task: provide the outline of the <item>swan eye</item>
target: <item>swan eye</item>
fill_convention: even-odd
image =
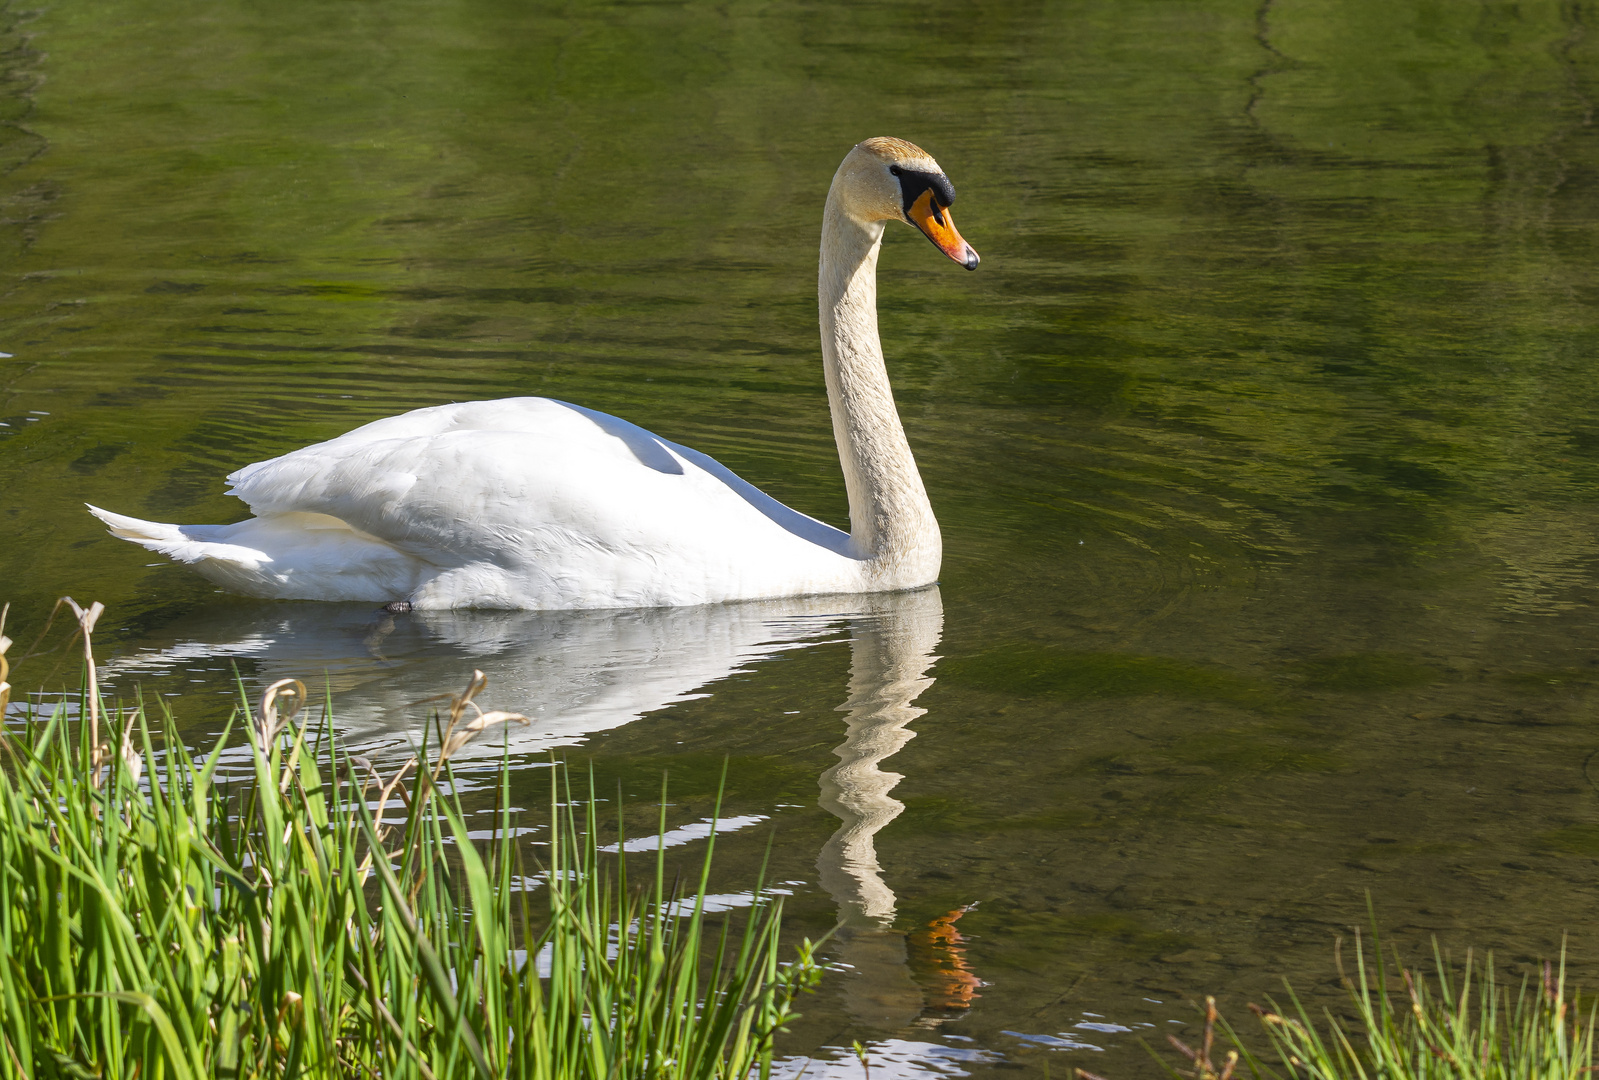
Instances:
[[[898,166],[891,166],[891,172],[899,178],[904,209],[907,214],[921,195],[931,191],[936,207],[940,209],[952,206],[955,198],[955,189],[943,173],[902,169]]]

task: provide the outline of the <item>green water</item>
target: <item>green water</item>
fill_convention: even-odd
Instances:
[[[178,716],[196,734],[215,729],[233,662],[249,680],[328,673],[350,714],[404,729],[420,700],[488,669],[492,704],[552,717],[580,697],[588,711],[526,735],[526,765],[553,742],[642,807],[669,769],[676,822],[705,818],[726,756],[726,818],[764,819],[723,837],[727,889],[744,887],[770,836],[794,931],[820,934],[843,920],[832,974],[785,1050],[833,1059],[816,1073],[857,1076],[850,1040],[873,1047],[875,1077],[1079,1066],[1118,1077],[1154,1071],[1137,1043],[1192,1020],[1185,999],[1214,991],[1235,1017],[1287,977],[1315,1000],[1337,1000],[1331,947],[1374,899],[1385,934],[1414,958],[1429,942],[1490,948],[1511,973],[1569,945],[1575,978],[1599,987],[1599,737],[1589,708],[1599,687],[1599,389],[1591,372],[1599,342],[1599,17],[1586,4],[1291,2],[593,4],[81,0],[0,11],[0,352],[0,573],[16,639],[30,641],[57,595],[102,600],[116,686],[187,693]],[[818,362],[814,280],[821,197],[847,147],[876,133],[907,137],[932,151],[960,189],[959,222],[984,264],[966,275],[906,229],[892,230],[881,261],[882,332],[903,417],[945,535],[940,590],[885,607],[733,614],[375,620],[370,610],[245,602],[104,533],[81,502],[166,521],[236,521],[220,479],[232,469],[396,412],[449,400],[537,393],[612,412],[707,452],[798,509],[843,525],[846,512]],[[33,686],[71,673],[59,656],[28,661],[16,681]],[[969,905],[953,939],[930,923]]]

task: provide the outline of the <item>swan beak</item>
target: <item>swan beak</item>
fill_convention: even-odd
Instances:
[[[961,236],[955,227],[948,207],[941,207],[934,201],[932,190],[926,190],[916,199],[907,213],[910,222],[918,228],[946,255],[969,270],[975,270],[980,262],[978,254]]]

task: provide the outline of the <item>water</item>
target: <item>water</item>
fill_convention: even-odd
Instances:
[[[1286,2],[549,6],[354,0],[339,4],[86,2],[5,9],[0,118],[0,414],[0,579],[25,643],[57,595],[104,600],[112,685],[168,695],[197,741],[221,724],[233,663],[253,688],[289,673],[331,684],[350,738],[388,754],[476,666],[491,675],[484,703],[533,715],[517,739],[517,790],[538,806],[552,745],[648,816],[664,770],[686,866],[727,760],[726,835],[717,895],[741,896],[769,840],[796,934],[844,927],[827,954],[838,966],[785,1046],[827,1075],[859,1075],[851,1040],[867,1044],[877,1078],[1080,1067],[1120,1077],[1153,1071],[1137,1041],[1193,1028],[1188,999],[1213,991],[1233,1017],[1288,978],[1314,1001],[1338,1001],[1331,947],[1374,903],[1385,935],[1414,959],[1429,944],[1490,947],[1511,974],[1569,945],[1575,978],[1599,986],[1594,599],[1599,565],[1599,393],[1594,378],[1599,147],[1594,121],[1599,40],[1582,5]],[[237,467],[411,407],[485,396],[542,393],[618,414],[716,457],[792,506],[841,525],[846,514],[817,359],[813,272],[822,195],[848,145],[873,133],[916,140],[949,170],[981,270],[961,273],[908,230],[891,231],[881,265],[882,331],[901,410],[946,536],[940,588],[896,600],[686,613],[378,618],[370,609],[244,602],[103,533],[82,501],[164,521],[236,520],[220,477]],[[18,681],[57,686],[73,673],[60,654],[29,660]]]

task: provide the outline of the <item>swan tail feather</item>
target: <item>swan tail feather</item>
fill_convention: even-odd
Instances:
[[[226,527],[201,525],[187,526],[154,522],[119,514],[85,503],[89,511],[107,525],[112,534],[179,562],[192,565],[206,576],[227,585],[238,587],[238,578],[253,579],[264,578],[260,572],[263,566],[274,562],[272,556],[253,547],[225,542],[218,536]]]
[[[183,542],[185,538],[179,526],[148,521],[116,513],[85,503],[88,510],[108,527],[112,535],[141,544],[152,550],[160,550],[157,546]]]
[[[265,552],[241,545],[207,540],[204,535],[218,530],[218,526],[185,526],[147,521],[85,504],[94,515],[107,525],[112,534],[191,567],[206,578],[228,590],[258,597],[275,598],[283,595],[282,583],[267,567],[275,561]]]
[[[318,515],[284,515],[251,519],[232,525],[178,525],[154,522],[118,514],[87,504],[88,510],[107,525],[112,534],[186,565],[226,590],[263,598],[388,601],[408,596],[415,588],[419,566],[415,560],[382,541],[358,534],[336,520]]]

